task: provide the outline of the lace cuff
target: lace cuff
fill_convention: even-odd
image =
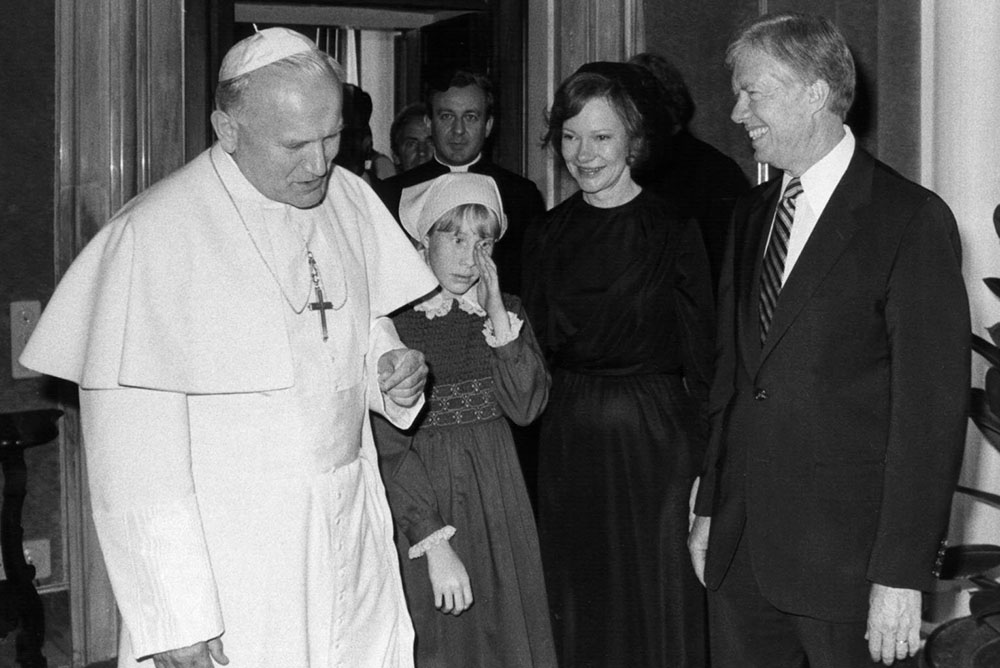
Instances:
[[[449,539],[455,534],[456,530],[453,526],[448,525],[432,533],[415,545],[411,546],[408,551],[408,556],[411,560],[424,556],[428,550]]]
[[[493,325],[491,320],[487,318],[484,324],[482,332],[488,345],[494,348],[503,346],[517,339],[523,325],[523,321],[513,312],[507,311],[510,322],[510,335],[506,337],[500,338],[495,335]]]

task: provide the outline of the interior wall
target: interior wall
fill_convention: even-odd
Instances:
[[[0,42],[0,91],[0,109],[4,118],[0,128],[0,253],[0,413],[55,406],[45,378],[13,379],[12,372],[9,302],[26,300],[37,301],[44,305],[54,286],[54,224],[55,106],[55,11],[52,3],[23,0],[8,0],[5,5],[5,37]],[[48,539],[52,555],[52,576],[40,581],[42,585],[59,586],[66,582],[63,560],[62,501],[58,442],[26,450],[28,492],[22,517],[25,540]]]
[[[210,121],[210,114],[214,106],[214,92],[217,82],[217,74],[224,52],[233,44],[234,5],[233,0],[183,0],[184,89],[183,94],[185,134],[185,162],[191,160],[213,143],[215,137]]]
[[[395,105],[394,61],[393,55],[395,33],[391,31],[374,31],[362,30],[361,35],[361,49],[363,60],[360,70],[361,78],[360,87],[372,97],[373,111],[370,122],[375,150],[387,156],[391,156],[389,133],[394,114]]]
[[[0,71],[0,95],[3,122],[0,126],[0,183],[2,187],[0,198],[0,293],[2,300],[0,311],[0,410],[11,411],[48,405],[43,397],[44,381],[39,378],[13,380],[11,367],[9,302],[23,300],[45,301],[54,287],[53,251],[55,126],[55,17],[52,3],[40,3],[29,0],[9,0],[5,5],[5,27],[8,34],[0,42],[0,59],[5,65]]]
[[[983,278],[1000,276],[1000,244],[993,222],[996,209],[1000,206],[1000,182],[997,178],[996,160],[1000,152],[1000,131],[994,118],[1000,105],[1000,62],[993,56],[1000,41],[1000,4],[983,5],[973,0],[957,0],[946,5],[924,0],[925,24],[931,27],[923,37],[924,120],[923,152],[927,157],[923,165],[924,182],[947,201],[956,216],[963,242],[963,270],[969,295],[973,331],[990,341],[988,329],[1000,320],[1000,300],[983,284]],[[1000,544],[1000,510],[961,494],[955,495],[950,536],[952,543],[979,544]],[[1000,455],[970,421],[961,484],[995,494],[1000,492]],[[938,618],[945,619],[967,613],[967,591],[952,599],[944,595],[938,597]],[[979,354],[972,354],[972,386],[982,388],[989,365]]]
[[[552,99],[557,82],[555,75],[555,43],[554,0],[531,2],[527,8],[526,49],[527,53],[525,61],[526,79],[526,96],[523,112],[526,135],[525,149],[526,177],[534,181],[542,194],[547,206],[551,207],[555,202],[555,168],[548,149],[540,142],[545,132],[545,114]]]
[[[498,93],[493,132],[498,136],[492,140],[492,158],[497,164],[518,174],[525,174],[525,144],[534,144],[530,139],[525,137],[526,123],[524,116],[525,20],[525,6],[528,0],[505,0],[493,4],[491,15],[493,67],[489,73],[495,89]]]
[[[923,68],[921,53],[921,31],[922,21],[919,2],[896,4],[889,11],[880,3],[871,3],[880,8],[877,18],[877,61],[878,103],[875,107],[878,157],[911,180],[921,182],[921,167],[923,158],[920,141],[921,131],[921,77]]]
[[[690,129],[696,135],[736,160],[751,179],[756,177],[756,166],[745,133],[728,118],[733,102],[729,72],[724,63],[725,48],[735,27],[757,13],[759,0],[645,0],[646,50],[663,56],[675,65],[684,77],[696,106]]]

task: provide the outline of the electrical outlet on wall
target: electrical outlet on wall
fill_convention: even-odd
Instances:
[[[46,539],[26,541],[23,544],[24,555],[27,563],[35,567],[35,580],[42,580],[51,577],[51,554],[50,541]]]
[[[41,313],[41,305],[39,301],[19,301],[10,303],[11,351],[11,362],[12,378],[21,379],[40,376],[40,374],[21,365],[18,359],[32,333]]]
[[[51,577],[51,547],[49,539],[40,539],[38,540],[25,541],[23,544],[23,550],[26,562],[35,567],[35,580],[42,580]],[[6,574],[0,562],[0,581],[6,580]]]

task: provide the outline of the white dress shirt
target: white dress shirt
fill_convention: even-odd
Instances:
[[[845,173],[855,150],[856,141],[849,127],[844,125],[845,135],[833,149],[803,173],[800,179],[803,191],[796,199],[796,206],[790,234],[782,281],[783,286],[796,263],[836,187]],[[782,193],[792,177],[786,171],[782,181]]]

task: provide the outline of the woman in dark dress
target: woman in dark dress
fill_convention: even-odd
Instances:
[[[706,254],[695,222],[677,219],[668,203],[641,189],[631,176],[646,154],[649,126],[643,114],[643,83],[635,78],[634,66],[591,63],[564,81],[555,95],[546,138],[581,189],[549,213],[526,240],[525,306],[554,375],[549,404],[541,426],[538,480],[540,541],[560,666],[692,667],[705,665],[704,594],[693,573],[686,547],[689,491],[700,470],[706,435],[705,405],[712,366],[712,290]]]

